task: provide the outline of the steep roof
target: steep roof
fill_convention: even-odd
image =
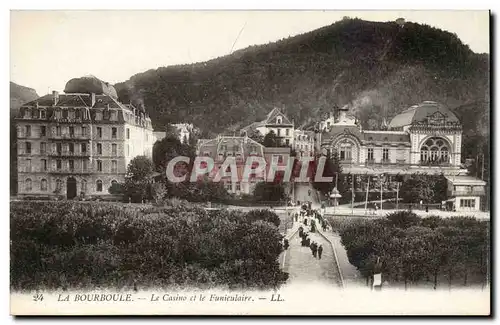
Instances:
[[[426,122],[430,118],[434,117],[438,117],[443,118],[447,122],[459,123],[460,122],[456,115],[453,112],[443,105],[436,102],[430,101],[425,101],[417,105],[412,106],[394,117],[389,124],[389,128],[399,128],[421,122]]]
[[[198,143],[198,154],[202,155],[208,153],[214,159],[222,149],[222,146],[225,145],[228,152],[233,152],[235,147],[237,148],[236,152],[242,153],[244,157],[248,155],[252,152],[251,147],[257,148],[258,154],[263,155],[263,146],[259,143],[247,137],[233,136],[221,136],[215,139],[211,139]]]
[[[267,116],[265,120],[262,122],[265,124],[276,124],[276,118],[279,116],[283,117],[282,118],[282,123],[280,124],[292,124],[290,120],[281,112],[279,108],[274,108]]]

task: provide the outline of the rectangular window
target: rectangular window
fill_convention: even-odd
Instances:
[[[62,166],[62,162],[61,160],[57,160],[56,162],[56,166],[57,170],[61,170]]]
[[[97,127],[97,136],[100,140],[102,137],[102,129],[101,127]]]
[[[281,135],[281,129],[277,129],[277,136],[280,137]]]
[[[374,149],[372,148],[368,148],[368,154],[367,158],[368,160],[372,160],[373,162],[374,158]]]
[[[102,145],[101,143],[97,143],[97,154],[102,155]]]
[[[69,143],[68,146],[69,153],[74,153],[74,145],[73,143]]]
[[[74,160],[69,160],[69,170],[72,171],[74,170]]]
[[[97,161],[97,170],[98,172],[102,172],[102,161],[98,160]]]
[[[95,115],[95,120],[98,121],[102,120],[102,112],[96,112]]]
[[[241,190],[241,186],[240,183],[236,183],[236,191],[240,191]]]
[[[83,172],[87,171],[87,160],[83,160],[82,163],[82,171],[85,171]]]
[[[115,111],[111,111],[110,120],[113,121],[117,121],[117,112]]]
[[[289,136],[289,129],[286,129],[286,136]]]
[[[46,159],[42,159],[41,161],[41,165],[42,171],[47,171],[47,161]]]
[[[42,142],[40,144],[40,154],[43,155],[46,153],[46,143]]]
[[[57,136],[61,136],[61,128],[62,127],[58,126],[56,128],[56,134]]]
[[[68,118],[68,111],[67,110],[63,110],[62,112],[62,116],[64,119]]]
[[[115,139],[117,138],[117,129],[116,127],[112,127],[112,138]]]
[[[127,139],[130,139],[130,129],[128,128],[127,127],[126,132]]]
[[[112,154],[113,156],[117,156],[117,144],[112,144]]]
[[[26,167],[27,171],[26,169],[27,172],[31,172],[31,165],[32,167],[31,163],[31,159],[27,159],[26,162]]]
[[[86,127],[82,126],[81,129],[81,134],[82,136],[86,136],[87,135],[87,131]]]
[[[26,137],[31,137],[31,127],[30,125],[26,125],[25,127],[25,131]]]
[[[74,128],[75,127],[71,126],[69,128],[69,133],[72,138],[74,135]]]
[[[117,171],[117,162],[116,160],[112,160],[111,172],[114,173],[118,172]]]
[[[129,144],[127,142],[126,149],[126,156],[129,156],[130,153],[128,152],[130,152],[129,148]]]
[[[86,153],[87,152],[87,148],[86,143],[82,143],[81,146],[81,151],[82,153]]]
[[[56,146],[56,151],[58,155],[61,155],[62,151],[62,145],[61,143],[57,143]]]
[[[45,110],[41,110],[40,113],[40,115],[41,119],[45,119],[46,117],[46,111]]]
[[[461,199],[460,202],[460,207],[471,208],[475,208],[475,199]]]
[[[26,142],[26,154],[31,154],[31,144],[30,142]]]
[[[385,161],[388,161],[389,159],[389,149],[387,148],[383,148],[383,155],[382,159]]]
[[[289,139],[285,139],[286,146],[287,145],[289,145]]]
[[[40,126],[40,135],[41,137],[45,137],[46,135],[46,126]]]

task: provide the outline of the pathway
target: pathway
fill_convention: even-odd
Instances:
[[[344,287],[348,288],[349,287],[363,285],[364,281],[355,266],[351,265],[349,261],[346,250],[342,244],[340,236],[336,232],[328,231],[319,231],[333,244],[337,258],[338,263],[343,279]]]
[[[314,284],[321,283],[339,287],[340,280],[340,276],[337,269],[331,245],[320,234],[314,233],[309,233],[311,240],[323,246],[323,253],[321,259],[313,257],[312,253],[309,247],[301,247],[300,238],[297,231],[289,241],[290,246],[287,251],[284,263],[284,271],[289,273],[289,283],[302,284]]]

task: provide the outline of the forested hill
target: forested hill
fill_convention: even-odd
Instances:
[[[378,128],[384,116],[389,119],[401,110],[424,100],[440,101],[453,109],[461,107],[460,116],[474,132],[489,120],[489,55],[473,53],[456,35],[425,25],[407,23],[401,26],[394,22],[372,22],[355,19],[345,19],[332,25],[304,34],[264,45],[253,46],[207,62],[187,65],[163,67],[135,75],[125,82],[115,85],[122,102],[143,101],[151,116],[155,127],[160,128],[168,122],[190,122],[203,129],[215,132],[233,130],[262,118],[273,106],[282,107],[297,126],[310,123],[337,105],[352,104],[353,109],[366,128]]]
[[[10,82],[10,111],[11,117],[17,113],[17,111],[21,105],[36,99],[39,97],[34,89],[19,85],[13,82]]]

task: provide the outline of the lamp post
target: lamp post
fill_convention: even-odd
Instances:
[[[331,191],[330,198],[333,199],[334,213],[334,215],[336,211],[337,199],[341,197],[340,193],[339,192],[336,187]]]

